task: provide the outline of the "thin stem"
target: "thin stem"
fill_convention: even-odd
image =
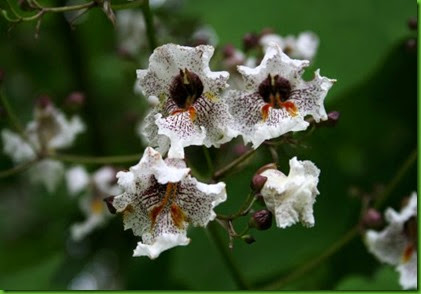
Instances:
[[[415,162],[417,158],[417,149],[414,149],[404,163],[399,169],[393,179],[389,182],[384,191],[381,195],[376,201],[374,205],[377,208],[381,207],[381,206],[391,193],[396,187],[403,177],[408,171],[410,168]]]
[[[38,162],[37,160],[33,160],[33,161],[26,162],[18,165],[10,169],[2,171],[0,171],[0,178],[4,178],[22,172],[26,170],[32,166],[37,162]]]
[[[134,162],[139,160],[142,154],[136,154],[116,156],[103,156],[99,157],[91,156],[85,156],[65,154],[52,154],[48,156],[53,159],[71,163],[90,164],[108,164],[119,163]]]
[[[276,147],[275,147],[272,145],[266,145],[271,155],[272,159],[274,163],[278,164],[279,160],[279,157],[277,152]]]
[[[0,99],[4,107],[4,109],[9,119],[10,123],[15,130],[24,138],[28,137],[27,136],[18,118],[14,112],[13,109],[6,98],[4,94],[0,90]]]
[[[288,275],[276,281],[270,283],[266,285],[261,288],[263,290],[275,290],[280,289],[292,281],[297,279],[333,255],[341,249],[353,239],[358,235],[359,230],[359,226],[355,226],[348,231],[345,235],[328,248],[325,252],[313,259],[303,265]]]
[[[57,7],[44,7],[39,4],[33,0],[30,2],[33,3],[35,8],[38,12],[34,15],[25,17],[20,15],[7,0],[10,10],[16,18],[12,19],[5,10],[2,10],[2,15],[7,21],[15,23],[29,21],[33,21],[38,19],[42,17],[46,13],[58,13],[74,11],[86,9],[90,9],[94,7],[97,7],[99,2],[95,1],[90,1],[86,3],[74,5],[65,6]],[[120,10],[133,8],[141,6],[145,4],[145,0],[139,0],[128,3],[111,5],[111,10]]]
[[[240,269],[236,264],[231,253],[225,245],[221,237],[218,233],[215,223],[211,222],[208,226],[208,231],[210,236],[214,242],[218,250],[221,255],[223,260],[231,274],[239,289],[242,290],[250,289],[250,287],[242,275]]]
[[[145,21],[146,27],[146,32],[150,48],[150,50],[152,53],[157,46],[157,43],[155,34],[155,30],[153,20],[153,15],[151,9],[150,10],[149,0],[145,0],[142,9]]]
[[[208,148],[207,148],[204,146],[202,147],[207,164],[208,169],[210,174],[212,175],[214,171],[214,169],[212,161]]]
[[[219,179],[223,177],[228,173],[234,168],[255,153],[257,149],[251,149],[242,155],[214,173],[213,178],[215,180]]]
[[[254,193],[249,193],[248,197],[246,199],[239,210],[235,213],[231,215],[227,216],[223,215],[217,215],[217,218],[223,220],[228,220],[230,221],[242,216],[246,215],[250,210],[254,203],[256,199]]]

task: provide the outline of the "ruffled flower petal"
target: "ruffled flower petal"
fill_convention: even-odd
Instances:
[[[75,195],[80,193],[81,192],[86,189],[89,184],[90,178],[88,173],[84,167],[80,166],[76,166],[67,170],[65,176],[68,189],[71,195]]]
[[[28,171],[31,182],[36,183],[42,184],[47,190],[50,193],[54,192],[62,180],[65,172],[65,167],[60,161],[48,159],[45,159],[32,166]]]
[[[225,95],[231,113],[235,121],[235,129],[240,132],[245,142],[252,142],[253,148],[257,148],[263,141],[278,137],[288,132],[305,130],[309,124],[304,120],[307,115],[312,116],[316,122],[328,119],[324,106],[324,100],[329,90],[335,81],[321,76],[318,69],[312,81],[304,81],[301,76],[304,70],[310,63],[306,60],[298,60],[289,58],[275,42],[270,44],[260,65],[254,68],[243,66],[238,66],[238,70],[243,77],[245,85],[245,91],[230,91]]]
[[[224,100],[219,97],[219,93],[228,86],[227,81],[229,76],[228,72],[212,72],[209,67],[209,61],[215,49],[211,46],[202,45],[195,47],[187,47],[171,44],[167,44],[156,49],[150,58],[148,70],[137,70],[138,80],[144,95],[158,97],[159,103],[147,116],[142,132],[151,146],[159,148],[166,152],[170,141],[169,157],[184,158],[184,148],[193,145],[218,146],[229,141],[239,133],[232,129],[233,121]]]
[[[285,228],[294,224],[300,222],[307,227],[312,227],[315,222],[313,214],[313,206],[319,193],[317,189],[318,179],[320,171],[311,161],[298,161],[295,156],[289,161],[290,167],[290,171],[288,177],[278,170],[272,169],[266,170],[260,174],[268,178],[261,191],[261,193],[267,207],[275,216],[277,226],[281,228]]]
[[[183,160],[172,158],[162,159],[160,153],[148,147],[139,163],[127,172],[121,172],[117,174],[119,185],[126,191],[121,195],[115,197],[112,203],[117,212],[123,213],[124,229],[132,229],[133,234],[142,238],[142,242],[138,243],[134,256],[141,256],[145,255],[154,258],[158,256],[160,252],[178,245],[187,245],[189,240],[186,236],[186,231],[189,223],[199,226],[206,226],[209,221],[214,219],[215,215],[213,208],[218,204],[226,199],[225,184],[219,183],[210,185],[201,183],[189,175],[190,170],[186,168]]]

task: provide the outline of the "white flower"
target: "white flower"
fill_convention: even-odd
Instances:
[[[49,193],[53,193],[58,185],[61,181],[64,175],[65,168],[62,162],[55,160],[45,159],[38,162],[28,170],[30,180],[34,183],[40,183],[46,188]]]
[[[276,34],[268,34],[263,36],[260,40],[260,44],[265,51],[270,47],[270,43],[274,42],[280,46],[284,53],[285,53],[292,58],[301,59],[312,60],[317,52],[318,47],[319,43],[319,39],[317,35],[311,32],[302,32],[297,37],[289,35],[285,37],[282,37]]]
[[[190,240],[186,235],[188,224],[205,227],[207,223],[216,217],[213,208],[220,203],[226,200],[225,184],[221,182],[209,185],[199,182],[189,175],[190,169],[185,167],[184,161],[170,158],[163,160],[160,154],[149,146],[139,163],[131,168],[129,172],[121,172],[117,174],[118,182],[125,192],[121,195],[114,198],[112,204],[117,211],[123,213],[124,225],[125,229],[132,229],[135,236],[141,236],[142,240],[134,251],[134,256],[147,256],[154,260],[161,252],[175,246],[183,246],[188,244]]]
[[[25,129],[25,139],[18,134],[6,129],[2,130],[3,150],[16,164],[35,160],[38,153],[50,152],[71,146],[77,135],[85,130],[84,125],[79,117],[75,116],[68,120],[64,114],[55,108],[51,103],[43,107],[36,107],[34,113],[34,120],[28,123]],[[55,188],[61,180],[64,173],[64,167],[62,163],[54,160],[45,159],[38,162],[29,169],[29,174],[32,181],[44,184],[49,192],[53,192]]]
[[[309,227],[314,226],[313,205],[316,201],[316,197],[319,193],[317,187],[320,170],[310,161],[298,161],[295,156],[289,161],[290,169],[288,176],[275,169],[268,169],[262,172],[261,175],[268,178],[261,191],[261,193],[267,207],[275,216],[277,226],[281,228],[286,228],[300,221],[304,226]]]
[[[382,262],[396,266],[396,270],[400,273],[400,285],[405,289],[417,288],[417,243],[418,239],[417,220],[417,196],[415,192],[411,196],[407,205],[399,213],[389,207],[385,213],[385,218],[389,225],[383,231],[377,232],[369,229],[366,233],[365,239],[368,250]]]
[[[109,196],[120,194],[122,191],[120,187],[116,184],[115,169],[106,166],[101,168],[91,175],[81,166],[75,166],[67,171],[66,178],[68,189],[71,195],[75,195],[84,191],[85,193],[81,196],[79,204],[82,211],[86,218],[83,222],[74,224],[71,227],[71,235],[73,240],[77,241],[82,239],[96,228],[102,226],[111,215],[106,210],[103,199]]]
[[[147,46],[147,40],[145,36],[146,32],[146,28],[144,19],[143,14],[140,10],[124,10],[116,12],[116,28],[119,46],[123,50],[128,53],[134,56],[138,54],[140,49]]]
[[[143,92],[146,97],[155,96],[160,99],[160,103],[149,115],[146,119],[147,123],[144,130],[144,134],[154,148],[160,145],[156,134],[166,136],[170,141],[169,157],[178,158],[184,158],[184,147],[195,145],[218,146],[229,141],[238,134],[231,129],[232,119],[228,111],[228,107],[219,96],[220,92],[227,87],[227,80],[230,75],[226,72],[212,72],[209,67],[209,61],[215,49],[211,46],[202,45],[195,47],[187,47],[171,44],[167,44],[156,49],[150,58],[148,70],[137,70],[138,80]]]
[[[246,88],[244,91],[232,90],[226,94],[231,113],[235,120],[238,131],[242,134],[245,143],[252,142],[253,148],[257,148],[260,144],[266,140],[278,137],[288,132],[305,130],[309,124],[303,119],[308,115],[312,116],[316,122],[327,119],[327,115],[323,104],[324,98],[335,81],[319,75],[319,70],[316,71],[314,79],[310,81],[304,81],[301,76],[306,66],[310,63],[305,60],[297,60],[289,58],[278,45],[273,43],[268,48],[260,65],[255,68],[251,68],[244,66],[238,66],[238,70],[242,74]]]

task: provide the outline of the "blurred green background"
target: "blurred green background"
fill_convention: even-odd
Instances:
[[[162,22],[168,22],[173,32],[185,36],[191,33],[191,24],[209,24],[217,32],[220,47],[230,42],[240,49],[243,35],[248,32],[259,32],[266,27],[274,28],[279,35],[296,34],[310,29],[320,37],[320,46],[312,67],[321,69],[321,74],[338,80],[326,98],[326,109],[340,111],[341,116],[336,128],[318,128],[305,142],[305,146],[285,146],[280,151],[280,169],[287,173],[289,157],[312,160],[321,170],[318,198],[315,207],[316,226],[310,230],[298,225],[283,230],[275,228],[262,232],[251,232],[257,241],[251,245],[236,241],[231,254],[245,279],[256,287],[278,280],[319,256],[358,222],[361,205],[359,197],[352,197],[350,190],[357,188],[369,193],[379,185],[387,185],[417,145],[417,68],[416,49],[407,47],[408,40],[417,35],[407,27],[408,20],[417,15],[416,2],[407,0],[364,0],[346,1],[328,0],[310,1],[300,0],[288,1],[266,0],[195,1],[188,0],[175,10],[156,10]],[[122,219],[118,216],[79,243],[69,239],[69,225],[83,219],[77,201],[68,196],[64,182],[55,194],[49,195],[42,187],[31,185],[24,175],[0,180],[0,289],[67,289],[81,272],[93,276],[101,274],[105,283],[98,282],[98,288],[144,289],[233,290],[238,288],[222,257],[204,228],[190,228],[188,235],[193,239],[189,246],[175,248],[165,252],[156,260],[131,257],[137,241],[130,231],[123,231]],[[148,109],[145,101],[133,93],[136,70],[149,54],[147,47],[136,61],[121,57],[117,50],[116,31],[101,11],[97,9],[89,12],[84,21],[72,29],[61,14],[45,16],[41,26],[39,39],[34,39],[35,23],[24,23],[11,27],[4,19],[0,19],[0,68],[6,73],[1,87],[23,122],[31,120],[34,101],[42,94],[48,94],[58,106],[64,105],[65,98],[73,91],[82,91],[86,96],[86,103],[79,112],[89,128],[67,153],[99,156],[141,153],[144,147],[135,132],[136,123]],[[329,259],[285,286],[281,289],[318,290],[324,289],[359,290],[399,290],[397,273],[390,267],[382,265],[366,250],[361,238],[357,237]],[[229,200],[215,210],[224,213],[235,211],[248,192],[250,179],[258,167],[271,161],[269,152],[262,150],[251,161],[247,168],[226,178]],[[386,201],[385,206],[399,207],[401,199],[417,189],[417,172],[414,164]],[[0,157],[0,167],[3,171],[13,165],[3,153]],[[190,159],[202,157],[201,149],[190,148],[187,153]],[[224,163],[217,149],[210,149],[219,165]],[[46,5],[65,5],[65,1],[40,1]],[[9,126],[3,111],[0,124],[2,129]],[[226,242],[226,234],[218,228],[220,235]],[[201,171],[205,168],[196,163],[195,168]],[[225,150],[233,150],[234,141]],[[92,170],[100,166],[89,165]],[[193,163],[205,161],[189,160]]]

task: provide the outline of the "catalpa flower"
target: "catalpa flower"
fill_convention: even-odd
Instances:
[[[320,170],[310,161],[300,161],[295,157],[289,161],[290,169],[288,176],[276,169],[270,168],[263,171],[259,174],[267,179],[261,190],[261,194],[267,207],[275,216],[277,226],[281,228],[286,228],[300,221],[304,226],[309,227],[314,226],[313,206],[319,193],[317,187]]]
[[[86,129],[79,117],[75,116],[68,120],[64,114],[53,106],[48,100],[42,100],[40,104],[35,108],[34,115],[34,120],[28,123],[25,129],[25,139],[21,135],[4,128],[1,134],[4,146],[3,147],[4,153],[8,155],[17,164],[35,160],[38,154],[52,153],[56,150],[71,146],[77,135]],[[32,167],[29,170],[30,179],[34,182],[43,183],[49,192],[53,191],[60,181],[64,173],[64,167],[62,163],[58,161],[49,159],[45,159],[38,162]]]
[[[139,236],[143,239],[134,251],[134,256],[147,256],[154,260],[161,252],[175,246],[183,246],[188,244],[190,239],[186,237],[186,231],[189,224],[205,227],[208,223],[216,217],[213,208],[220,203],[226,200],[225,184],[221,182],[216,184],[204,184],[189,175],[190,169],[186,167],[183,160],[168,158],[163,160],[160,154],[149,146],[139,163],[131,168],[128,172],[121,172],[117,174],[119,185],[126,191],[121,195],[113,198],[112,205],[118,212],[123,213],[124,227],[133,231],[134,235]]]
[[[259,42],[265,51],[269,48],[271,43],[275,43],[279,45],[284,53],[292,58],[301,59],[312,60],[317,52],[318,47],[319,43],[319,39],[317,35],[311,32],[301,32],[297,37],[290,35],[283,37],[279,35],[275,34],[267,34],[261,37]]]
[[[75,166],[67,171],[66,176],[67,187],[71,195],[77,195],[83,192],[79,202],[80,207],[86,219],[82,222],[71,225],[71,236],[73,240],[78,241],[82,239],[87,235],[97,228],[105,224],[110,215],[106,208],[103,200],[111,195],[116,195],[122,192],[121,188],[116,184],[116,171],[111,167],[106,166],[99,169],[91,175],[81,166]]]
[[[256,149],[260,144],[266,140],[278,137],[288,132],[305,130],[310,124],[303,119],[309,114],[317,122],[328,119],[323,103],[325,96],[335,81],[321,76],[318,69],[312,81],[304,81],[301,76],[305,68],[309,65],[309,61],[290,59],[277,44],[272,43],[268,48],[260,65],[255,68],[251,68],[244,66],[238,66],[238,70],[242,74],[246,87],[245,91],[232,90],[227,93],[227,100],[230,107],[230,112],[236,121],[236,125],[246,143],[251,142]]]
[[[232,119],[228,111],[228,107],[219,96],[220,92],[227,87],[228,73],[223,71],[219,72],[212,72],[209,67],[209,61],[215,49],[211,46],[202,45],[195,47],[187,47],[171,44],[167,44],[156,49],[150,58],[148,70],[137,70],[138,81],[145,97],[155,96],[159,98],[160,103],[146,118],[147,124],[144,128],[144,134],[153,147],[157,147],[157,134],[168,137],[171,144],[169,151],[169,158],[184,158],[184,147],[195,145],[213,146],[218,147],[223,143],[230,141],[237,133],[231,129]]]
[[[396,266],[396,270],[400,273],[400,285],[405,289],[417,289],[417,262],[418,234],[417,211],[417,196],[415,191],[411,196],[406,206],[399,213],[389,207],[385,213],[385,218],[389,225],[383,231],[379,232],[372,230],[367,231],[365,238],[368,250],[378,258],[382,262]]]

